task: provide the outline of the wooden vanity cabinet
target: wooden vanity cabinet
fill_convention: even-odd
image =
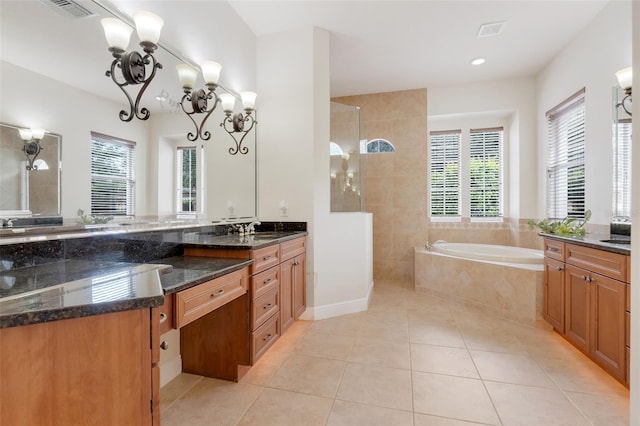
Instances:
[[[604,369],[621,382],[628,384],[629,326],[630,311],[629,302],[628,264],[629,256],[568,243],[545,239],[545,289],[544,316],[547,321],[572,344],[586,354]]]
[[[120,425],[158,425],[159,372],[157,368],[158,342],[153,326],[157,309],[146,308],[0,329],[0,425],[82,425],[97,424]]]
[[[549,258],[544,258],[544,297],[543,316],[559,333],[565,333],[565,265],[563,262]]]
[[[250,353],[249,357],[251,366],[266,352],[306,309],[305,281],[306,277],[306,236],[297,238],[253,250],[232,250],[212,248],[185,248],[185,255],[196,256],[241,258],[254,260],[250,270],[250,284],[248,294],[248,325]]]

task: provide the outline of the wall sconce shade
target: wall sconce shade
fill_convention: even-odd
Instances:
[[[20,136],[24,143],[22,149],[22,150],[27,158],[26,170],[38,170],[39,160],[36,160],[42,149],[39,141],[43,138],[46,131],[44,129],[35,128],[31,129],[19,129]]]
[[[184,64],[180,64],[176,66],[176,68],[178,73],[178,77],[181,85],[185,90],[187,89],[191,90],[195,86],[195,82],[197,77],[197,71],[188,65]]]
[[[163,22],[161,18],[152,13],[139,11],[133,15],[136,26],[137,33],[141,41],[140,45],[145,53],[144,55],[136,51],[126,52],[132,30],[126,23],[114,18],[106,18],[101,20],[109,48],[114,58],[110,68],[105,74],[123,91],[129,103],[129,112],[121,110],[118,117],[123,121],[128,122],[135,117],[141,120],[147,120],[151,114],[146,107],[140,108],[140,101],[146,89],[155,76],[158,69],[162,68],[161,64],[157,62],[153,54],[156,50]],[[125,87],[129,85],[137,85],[142,84],[134,103]],[[147,77],[148,66],[151,71]]]
[[[218,63],[213,61],[206,61],[201,64],[201,68],[203,75],[206,86],[213,85],[217,85],[219,78],[222,66]]]
[[[255,108],[255,103],[257,95],[255,92],[245,91],[241,92],[240,92],[243,108],[248,111],[248,110],[253,111]]]
[[[219,96],[221,101],[222,108],[225,113],[230,112],[232,112],[235,107],[236,97],[228,93],[224,93]]]
[[[630,116],[632,116],[631,108],[632,98],[632,86],[633,76],[632,67],[628,67],[620,70],[615,73],[618,83],[625,93],[623,99],[615,106],[619,107],[621,106],[626,113]]]

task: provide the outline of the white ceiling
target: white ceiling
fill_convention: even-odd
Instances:
[[[298,29],[312,25],[328,30],[331,35],[331,96],[339,96],[448,85],[521,76],[534,75],[606,5],[607,1],[569,0],[537,1],[515,0],[489,1],[394,1],[269,1],[238,1],[228,2],[256,36]],[[69,20],[36,0],[0,0],[1,38],[0,52],[2,59],[104,97],[121,100],[122,95],[104,75],[109,63],[103,34],[96,19]],[[172,23],[172,27],[194,32],[194,36],[163,41],[197,61],[202,59],[194,56],[211,48],[210,26],[220,25],[210,10],[217,0],[188,0],[138,1],[135,6],[148,5],[148,10],[162,9],[161,16]],[[505,20],[504,29],[498,37],[476,38],[480,24]],[[165,86],[176,88],[175,74],[163,71],[151,93]],[[474,67],[469,61],[479,56],[486,57],[486,64]],[[125,11],[131,1],[111,0]],[[181,96],[177,87],[174,97]]]

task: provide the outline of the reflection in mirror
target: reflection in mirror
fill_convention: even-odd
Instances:
[[[614,167],[613,216],[615,222],[627,222],[631,220],[631,167],[632,133],[632,118],[621,106],[621,102],[626,95],[625,91],[618,87],[613,88],[613,104],[614,108],[613,115],[614,119],[613,126]]]
[[[22,216],[26,215],[55,216],[60,215],[60,166],[61,136],[53,133],[46,133],[39,142],[41,149],[32,169],[28,170],[29,163],[28,158],[23,150],[25,143],[20,134],[20,127],[6,124],[0,124],[0,213],[3,217],[8,216]]]

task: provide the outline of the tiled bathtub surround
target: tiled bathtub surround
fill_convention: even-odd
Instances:
[[[418,247],[415,251],[415,290],[424,292],[479,308],[504,318],[531,325],[542,317],[543,289],[543,265],[514,266],[455,258],[432,253]]]

